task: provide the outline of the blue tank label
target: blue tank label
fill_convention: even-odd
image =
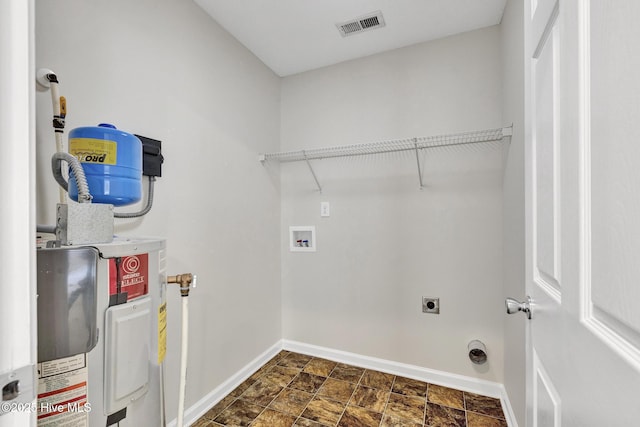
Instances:
[[[113,165],[117,165],[117,143],[109,140],[103,140],[92,138],[73,138],[69,140],[69,153],[77,158],[80,162],[89,163],[95,163]]]

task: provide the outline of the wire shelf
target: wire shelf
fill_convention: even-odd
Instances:
[[[259,160],[264,161],[294,162],[330,158],[369,155],[405,151],[411,151],[454,146],[462,146],[501,140],[505,136],[511,135],[511,127],[452,134],[385,141],[322,148],[306,150],[279,152],[262,154]]]
[[[499,141],[508,136],[512,136],[512,126],[499,128],[452,134],[375,142],[322,148],[306,150],[291,151],[260,154],[259,158],[261,162],[269,161],[288,162],[305,161],[307,164],[319,191],[322,192],[322,188],[309,160],[314,160],[330,158],[358,156],[411,151],[415,152],[420,189],[424,187],[422,179],[422,166],[420,160],[419,151],[424,150],[448,147],[470,147],[477,144]]]

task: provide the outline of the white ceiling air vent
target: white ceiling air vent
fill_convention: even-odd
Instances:
[[[386,25],[381,11],[376,11],[352,20],[336,24],[336,26],[343,37],[369,30],[383,27]]]

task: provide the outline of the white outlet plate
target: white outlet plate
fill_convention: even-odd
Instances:
[[[320,216],[323,217],[329,217],[330,215],[330,203],[328,202],[321,202],[320,211]]]

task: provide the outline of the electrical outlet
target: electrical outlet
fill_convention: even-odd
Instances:
[[[424,313],[439,314],[440,312],[439,298],[427,297],[422,296],[422,312]]]
[[[330,203],[328,202],[321,202],[320,216],[323,217],[329,217],[330,215]]]

